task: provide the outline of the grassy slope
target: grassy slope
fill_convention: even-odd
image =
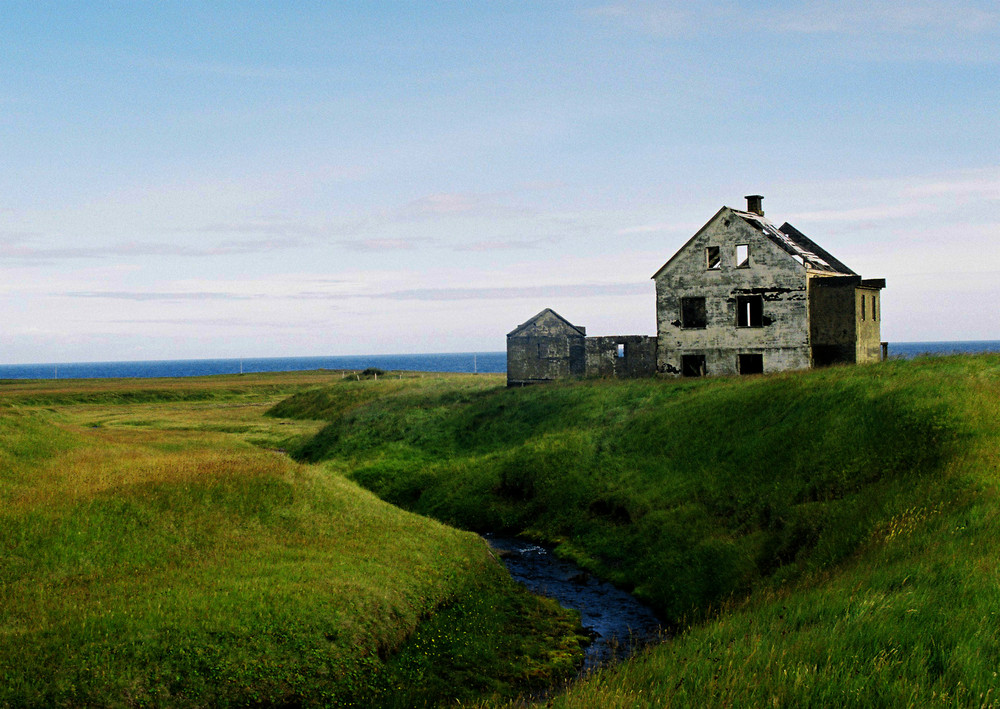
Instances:
[[[554,703],[563,707],[702,706],[999,706],[1000,666],[1000,586],[997,582],[1000,553],[1000,357],[921,362],[899,366],[917,396],[935,396],[961,419],[960,445],[951,447],[929,484],[914,489],[909,506],[868,529],[859,553],[838,569],[814,576],[793,587],[761,592],[704,625],[694,627],[641,659],[590,679]]]
[[[275,703],[325,704],[331,701],[414,705],[432,696],[462,696],[463,684],[479,690],[505,690],[505,682],[572,666],[574,646],[564,615],[516,590],[478,538],[391,507],[341,477],[331,476],[264,448],[280,448],[288,437],[314,431],[318,425],[261,418],[265,407],[295,391],[331,379],[314,373],[148,382],[0,383],[0,706]],[[455,657],[469,656],[494,669],[467,678],[457,663],[411,650],[436,639],[448,641]],[[399,692],[414,676],[462,678],[460,682]],[[450,620],[447,634],[422,621],[435,612]],[[557,664],[544,644],[567,636]],[[412,648],[395,659],[384,659],[399,648]]]
[[[687,704],[876,705],[992,703],[999,654],[995,560],[1000,553],[995,500],[1000,454],[1000,358],[986,356],[900,362],[754,379],[683,382],[588,382],[522,390],[396,388],[375,398],[354,383],[291,399],[277,409],[290,416],[300,405],[330,418],[330,424],[300,447],[298,455],[346,472],[387,499],[467,528],[525,530],[560,543],[560,550],[637,591],[686,632],[660,650],[583,684],[558,701],[570,706]]]

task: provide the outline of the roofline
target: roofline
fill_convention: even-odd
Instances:
[[[801,241],[810,250],[840,272],[849,275],[859,275],[827,251],[821,246],[786,221],[778,230],[797,241]]]
[[[869,289],[880,290],[886,288],[886,279],[882,278],[876,278],[874,279],[862,279],[860,286]]]
[[[714,221],[726,210],[733,211],[732,209],[724,205],[691,237],[680,247],[676,251],[651,277],[651,279],[656,279],[667,266],[692,242]]]
[[[560,315],[550,308],[545,308],[534,316],[530,318],[526,321],[507,334],[507,338],[513,336],[539,318],[548,312],[549,313],[584,337],[586,337],[585,330],[581,330],[578,326],[572,324],[567,319]]]

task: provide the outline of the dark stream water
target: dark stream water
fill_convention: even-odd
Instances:
[[[627,593],[593,576],[574,564],[558,558],[548,548],[518,539],[486,535],[486,541],[499,552],[511,576],[533,593],[555,599],[563,607],[579,610],[582,625],[594,638],[586,650],[583,673],[608,663],[626,657],[639,647],[660,640],[663,626],[650,609]]]

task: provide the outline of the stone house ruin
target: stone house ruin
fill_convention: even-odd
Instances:
[[[522,385],[575,376],[583,376],[585,372],[585,328],[575,326],[552,310],[546,309],[507,334],[507,362],[508,386]]]
[[[656,337],[639,335],[604,337],[586,337],[586,328],[574,325],[550,309],[545,309],[507,334],[507,358],[508,386],[519,386],[575,376],[599,376],[623,378],[652,376],[656,371]]]
[[[691,376],[762,373],[835,364],[875,362],[883,358],[880,339],[882,279],[864,279],[788,223],[778,227],[764,218],[760,195],[750,195],[746,211],[723,207],[653,275],[656,289],[657,337],[641,336],[586,337],[585,328],[574,326],[550,309],[542,312],[508,334],[508,386],[512,386],[573,376],[639,377],[660,374]]]

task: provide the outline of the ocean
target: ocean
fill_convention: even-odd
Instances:
[[[0,365],[0,379],[58,379],[179,377],[262,372],[299,371],[323,369],[353,371],[373,367],[389,371],[410,371],[468,373],[501,373],[506,371],[506,352],[478,352],[474,353],[454,353],[351,356],[166,360],[119,362],[61,363]],[[1000,352],[1000,341],[918,342],[889,342],[889,357],[913,358],[918,356],[966,353]]]
[[[478,372],[485,373],[506,372],[506,352],[479,352],[475,353],[460,353],[307,357],[253,358],[137,361],[127,362],[57,363],[13,365],[0,365],[0,379],[56,379],[187,377],[226,374],[315,370],[324,369],[358,371],[371,367],[389,371],[413,371],[467,373]]]

